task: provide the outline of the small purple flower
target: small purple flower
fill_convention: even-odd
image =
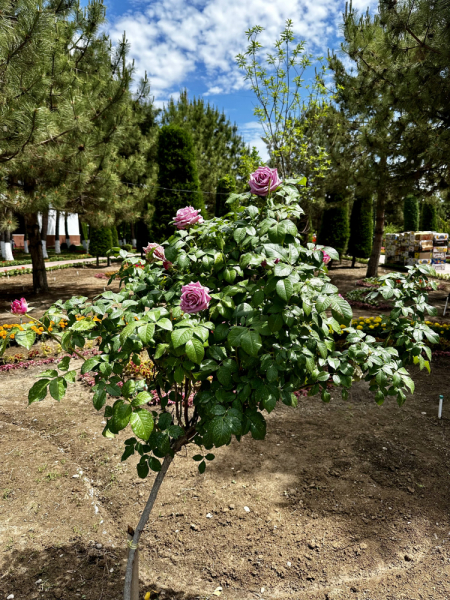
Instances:
[[[276,168],[272,169],[268,167],[259,167],[255,172],[250,175],[249,185],[252,193],[256,195],[264,197],[268,195],[270,191],[274,191],[280,186],[282,182],[279,178]]]
[[[209,288],[202,286],[199,281],[198,283],[191,283],[182,287],[182,290],[180,307],[183,312],[193,314],[207,309],[209,305],[211,298],[208,294]]]
[[[196,210],[191,206],[189,206],[178,210],[175,219],[175,223],[178,229],[182,230],[187,229],[191,226],[197,223],[203,223],[203,218],[200,213],[200,210]]]

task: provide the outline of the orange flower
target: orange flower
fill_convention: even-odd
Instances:
[[[15,334],[10,334],[9,338],[10,336],[10,339],[14,339],[15,338]]]

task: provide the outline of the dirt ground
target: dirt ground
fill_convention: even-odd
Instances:
[[[440,357],[433,361],[432,374],[415,371],[416,391],[401,409],[391,400],[377,407],[365,383],[356,384],[347,403],[334,394],[331,404],[325,405],[317,398],[302,398],[295,410],[281,405],[268,418],[268,435],[264,442],[247,439],[216,451],[216,458],[200,476],[190,450],[174,459],[141,542],[141,599],[148,590],[154,598],[209,599],[220,585],[223,600],[275,599],[286,600],[448,600],[450,596],[450,408],[444,404],[444,420],[437,420],[438,399],[450,383],[450,358]],[[50,399],[27,408],[27,393],[41,367],[0,374],[0,599],[13,595],[15,600],[54,599],[119,600],[122,594],[127,525],[135,526],[151,487],[153,476],[142,482],[136,475],[135,457],[120,463],[125,433],[112,440],[101,437],[102,417],[92,406],[90,390],[78,381],[60,404]],[[56,298],[77,294],[93,295],[103,290],[106,281],[94,278],[95,269],[79,269],[78,276],[70,270],[55,272]],[[0,281],[0,309],[7,309],[9,301],[26,282],[20,277]],[[364,275],[363,270],[337,269],[331,275],[342,289]],[[50,299],[40,297],[42,311]]]

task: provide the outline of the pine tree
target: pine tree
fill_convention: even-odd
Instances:
[[[404,231],[419,231],[419,204],[418,199],[414,196],[410,194],[405,198],[404,203]]]
[[[114,224],[110,229],[111,231],[111,235],[112,247],[119,247],[119,240],[117,228]]]
[[[226,202],[230,195],[236,192],[236,181],[232,175],[226,175],[219,179],[217,187],[216,194],[215,217],[221,217],[229,212],[229,208]]]
[[[110,225],[118,205],[132,205],[140,192],[132,192],[120,182],[128,163],[118,160],[118,148],[125,138],[134,135],[135,122],[132,116],[130,91],[131,69],[126,65],[127,43],[125,39],[114,50],[102,30],[105,19],[105,8],[101,0],[94,0],[82,9],[76,0],[40,3],[36,0],[3,0],[0,21],[0,150],[0,193],[14,198],[14,210],[25,215],[29,247],[33,264],[33,284],[36,291],[48,289],[37,217],[37,213],[53,208],[83,215],[84,220],[95,225]]]
[[[436,205],[430,202],[425,202],[422,206],[421,216],[420,221],[420,227],[422,231],[438,231],[438,216],[437,212]]]
[[[197,170],[195,152],[191,135],[186,129],[176,125],[166,125],[161,128],[159,136],[157,157],[159,169],[158,176],[158,189],[155,201],[155,208],[151,225],[151,242],[162,242],[170,236],[173,230],[173,225],[169,225],[175,218],[177,210],[186,206],[192,206],[197,209],[204,211],[203,197],[199,189],[199,182]]]
[[[350,233],[349,228],[348,200],[342,193],[328,193],[326,199],[326,204],[322,219],[321,227],[317,241],[318,244],[335,248],[341,257],[346,251]]]
[[[350,237],[348,245],[348,253],[352,258],[352,267],[355,267],[356,258],[368,258],[371,254],[373,239],[373,205],[371,196],[365,197],[356,197],[353,204],[350,221]]]
[[[162,114],[161,121],[163,125],[175,124],[184,127],[191,133],[196,155],[198,174],[201,190],[208,193],[208,210],[211,214],[215,213],[214,207],[216,187],[219,179],[228,173],[237,178],[240,159],[246,148],[244,141],[238,133],[237,125],[231,123],[224,114],[201,98],[188,99],[187,91],[183,91],[177,103],[171,99]]]
[[[111,229],[103,227],[101,228],[91,228],[90,237],[90,253],[97,258],[96,264],[99,266],[99,257],[107,257],[107,253],[112,247],[112,242]]]

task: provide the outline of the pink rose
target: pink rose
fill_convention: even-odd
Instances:
[[[249,185],[252,193],[259,196],[267,196],[269,192],[277,189],[282,183],[278,176],[277,170],[276,168],[272,169],[268,167],[259,167],[254,173],[250,175]]]
[[[175,223],[178,229],[186,229],[193,225],[197,223],[203,223],[203,218],[200,213],[200,210],[196,210],[191,206],[189,206],[178,210],[175,219]]]
[[[145,255],[146,253],[146,258],[147,262],[161,261],[165,262],[165,253],[163,247],[156,243],[149,243],[147,247],[143,248]]]
[[[208,308],[211,298],[208,294],[209,288],[203,286],[198,282],[196,283],[191,283],[182,287],[182,290],[180,308],[186,313],[196,313]]]
[[[330,262],[331,258],[326,252],[322,250],[323,256],[323,262],[324,264],[328,264]]]
[[[22,315],[27,313],[28,309],[28,305],[25,299],[21,298],[20,300],[14,300],[11,304],[11,313],[16,314]]]

